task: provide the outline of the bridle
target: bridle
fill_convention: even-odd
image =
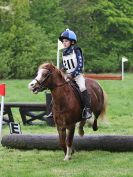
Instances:
[[[39,91],[42,91],[46,89],[53,89],[57,87],[61,87],[65,85],[65,84],[69,84],[68,83],[66,80],[64,83],[60,84],[54,85],[54,87],[50,86],[46,87],[44,86],[46,82],[50,77],[50,76],[54,76],[54,74],[50,71],[48,69],[47,75],[45,75],[43,80],[41,82],[39,81],[35,78],[34,80],[38,83],[39,87],[39,89],[38,87]],[[54,78],[53,77],[53,79],[54,79]]]

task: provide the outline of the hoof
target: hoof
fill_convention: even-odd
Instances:
[[[79,128],[78,133],[80,136],[84,136],[84,130]]]
[[[71,159],[71,157],[65,156],[64,161],[72,160]]]
[[[98,130],[98,127],[97,126],[93,126],[93,130],[96,131]]]

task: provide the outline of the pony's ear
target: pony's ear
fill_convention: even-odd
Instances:
[[[51,62],[52,68],[55,69],[57,67],[55,67],[53,62]]]
[[[50,63],[49,65],[50,67],[51,72],[52,71],[56,69],[56,68],[53,63]]]
[[[39,69],[41,69],[41,68],[50,70],[51,72],[55,70],[57,68],[53,65],[55,64],[49,63],[45,63],[39,66]]]

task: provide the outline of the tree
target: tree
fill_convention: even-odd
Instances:
[[[15,78],[27,78],[33,76],[33,74],[37,69],[37,68],[42,62],[53,59],[55,54],[54,44],[50,42],[44,30],[42,30],[41,26],[33,23],[30,19],[29,10],[29,1],[27,0],[20,1],[18,0],[14,0],[8,4],[11,8],[8,12],[4,11],[1,11],[1,21],[2,25],[0,27],[0,32],[1,30],[0,37],[1,41],[2,41],[0,45],[0,65],[2,69],[1,68],[0,75],[2,79],[2,77]],[[8,20],[11,23],[7,23]],[[3,58],[4,55],[4,60]]]
[[[51,0],[53,1],[45,0],[41,0],[35,1],[37,0],[32,0],[31,3],[31,10],[30,8],[31,19],[34,20],[36,24],[40,24],[40,25],[45,31],[49,38],[52,42],[57,43],[57,41],[60,31],[61,33],[64,29],[64,11],[62,7],[60,5],[61,0]]]
[[[104,0],[92,0],[88,1],[84,0],[79,1],[76,0],[67,2],[66,4],[65,1],[62,1],[62,6],[64,7],[66,15],[65,24],[76,32],[79,38],[80,43],[79,43],[82,47],[84,51],[86,65],[86,69],[90,68],[93,71],[98,72],[102,72],[115,71],[119,69],[119,62],[121,55],[131,55],[132,43],[133,25],[132,15],[133,9],[132,2],[128,0],[122,0],[121,2],[117,0],[112,0],[108,1]]]

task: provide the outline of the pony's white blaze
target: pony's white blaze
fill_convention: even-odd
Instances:
[[[41,81],[42,80],[42,76],[45,71],[45,69],[39,69],[38,72],[36,79],[35,77],[36,80]]]
[[[35,80],[31,81],[28,85],[29,90],[33,91],[31,90],[33,90],[35,85],[36,85],[37,82],[38,81]]]
[[[48,71],[45,69],[39,69],[37,75],[35,79],[29,83],[28,87],[32,92],[34,88],[38,83],[37,82],[38,80],[40,83],[43,77],[43,74]],[[37,91],[33,92],[36,93],[36,92]]]
[[[64,160],[70,160],[72,155],[72,148],[67,146],[67,152],[65,157]]]

